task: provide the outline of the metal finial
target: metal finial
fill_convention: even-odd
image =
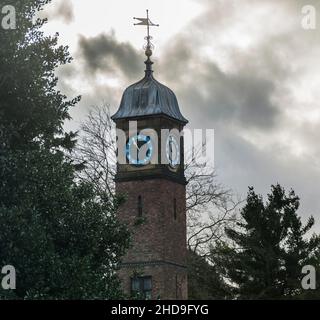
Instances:
[[[146,67],[146,75],[151,75],[153,71],[152,70],[152,65],[153,63],[150,58],[151,57],[153,52],[152,51],[154,47],[152,43],[151,44],[152,36],[150,36],[150,27],[153,26],[159,26],[159,24],[153,24],[149,18],[149,10],[146,10],[147,14],[147,18],[136,18],[134,17],[135,20],[139,20],[140,22],[133,25],[146,25],[147,27],[147,35],[145,38],[145,39],[147,42],[145,46],[144,46],[146,57],[147,55],[147,60],[145,61]]]

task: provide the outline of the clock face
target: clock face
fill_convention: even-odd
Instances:
[[[174,136],[170,135],[169,135],[167,139],[166,148],[166,154],[169,165],[172,169],[177,169],[180,163],[180,152],[179,145],[176,138]]]
[[[141,166],[149,164],[150,161],[152,157],[153,152],[153,148],[152,143],[150,136],[148,136],[141,134],[140,134],[132,136],[128,141],[128,142],[126,146],[126,155],[128,160],[130,164],[134,165]]]

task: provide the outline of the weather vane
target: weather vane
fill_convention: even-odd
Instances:
[[[153,26],[159,27],[159,24],[153,24],[149,18],[149,10],[146,10],[147,14],[147,18],[138,18],[134,17],[135,20],[139,20],[141,22],[133,24],[136,25],[143,25],[147,26],[147,37],[145,37],[145,40],[147,40],[147,43],[145,47],[144,45],[145,53],[148,58],[149,59],[152,54],[152,50],[154,47],[152,43],[151,42],[152,38],[150,35],[150,27]]]

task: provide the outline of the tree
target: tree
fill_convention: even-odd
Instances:
[[[225,240],[225,227],[234,225],[237,220],[237,208],[241,202],[240,200],[235,201],[230,191],[218,183],[215,170],[209,163],[198,164],[195,158],[202,149],[198,148],[193,152],[186,152],[185,174],[187,182],[186,193],[188,262],[188,284],[190,297],[195,299],[208,298],[226,298],[228,293],[226,291],[227,287],[213,265],[206,259],[210,254],[210,249],[215,242]],[[111,121],[110,109],[108,105],[103,105],[102,107],[94,106],[81,126],[80,139],[71,157],[75,162],[84,164],[84,169],[78,172],[78,180],[92,183],[97,191],[106,192],[111,198],[115,196],[114,178],[116,171],[116,135],[115,124]]]
[[[27,0],[22,2],[17,0],[11,0],[10,4],[16,8],[17,18],[17,28],[13,30],[7,30],[0,28],[1,37],[0,52],[1,58],[0,75],[1,127],[0,127],[2,146],[11,149],[38,149],[40,145],[46,147],[57,148],[61,146],[69,149],[73,147],[75,134],[63,132],[63,124],[66,119],[70,119],[68,109],[76,104],[81,98],[77,97],[70,101],[60,92],[56,90],[57,80],[54,73],[57,66],[72,62],[68,52],[68,47],[57,46],[58,34],[52,37],[44,35],[41,29],[46,20],[37,19],[34,24],[32,20],[38,11],[42,9],[44,5],[50,2],[49,0]]]
[[[114,179],[116,172],[116,153],[117,151],[115,126],[111,119],[110,110],[106,104],[101,107],[94,107],[89,113],[86,120],[81,125],[80,138],[75,148],[72,153],[71,159],[80,164],[83,164],[82,169],[78,171],[78,177],[80,181],[92,183],[95,189],[99,192],[104,192],[108,194],[110,198],[115,198],[115,188]]]
[[[236,297],[242,299],[278,299],[295,297],[302,293],[301,282],[301,272],[302,266],[309,264],[319,245],[320,237],[315,235],[310,238],[305,237],[315,223],[312,216],[304,226],[297,212],[299,205],[299,199],[292,190],[287,194],[279,184],[272,187],[271,192],[268,196],[268,201],[264,203],[262,197],[256,194],[253,188],[249,189],[246,204],[241,211],[242,221],[237,223],[236,228],[228,228],[226,232],[231,243],[221,242],[211,251],[211,261],[220,271],[232,288]]]
[[[194,251],[188,250],[188,259],[187,263],[188,273],[188,298],[191,300],[216,300],[227,299],[231,296],[229,291],[229,287],[225,284],[224,280],[221,275],[215,267],[211,264],[210,264],[206,258],[201,256]]]
[[[0,191],[0,266],[12,264],[17,272],[16,290],[10,291],[0,290],[0,297],[5,298],[28,299],[90,299],[97,298],[104,299],[121,297],[118,280],[115,273],[120,259],[128,246],[129,238],[127,228],[118,222],[115,212],[120,199],[112,199],[104,192],[96,192],[91,183],[75,180],[77,166],[64,156],[67,152],[71,152],[75,144],[75,134],[63,132],[63,121],[70,118],[68,110],[80,100],[79,96],[70,101],[56,89],[57,79],[54,74],[56,67],[71,62],[67,47],[57,46],[58,35],[47,37],[40,30],[45,21],[41,19],[32,24],[32,17],[50,1],[44,0],[27,0],[25,1],[11,1],[17,12],[17,30],[1,30],[0,57],[1,61],[0,74],[6,75],[0,79]]]
[[[208,162],[199,165],[194,159],[201,150],[198,148],[193,152],[186,152],[185,174],[187,182],[186,195],[186,201],[188,232],[188,249],[200,253],[204,256],[209,252],[210,243],[223,237],[225,227],[230,224],[234,223],[236,220],[235,210],[241,201],[234,201],[231,192],[218,183],[215,170]],[[78,172],[78,176],[79,180],[92,183],[96,190],[108,193],[110,197],[114,197],[115,193],[114,179],[116,171],[116,153],[117,149],[115,124],[111,121],[110,109],[108,105],[104,105],[101,107],[93,107],[89,113],[86,120],[82,123],[79,142],[73,152],[71,157],[75,162],[84,164],[84,169]]]

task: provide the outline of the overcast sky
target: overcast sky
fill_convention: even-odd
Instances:
[[[73,120],[67,124],[68,129],[77,129],[80,121],[84,119],[91,106],[109,103],[114,111],[118,108],[122,93],[127,86],[141,79],[144,68],[144,54],[142,48],[146,29],[133,26],[133,16],[144,17],[146,8],[150,10],[151,19],[161,27],[151,29],[154,40],[154,76],[161,82],[167,85],[176,93],[182,113],[190,122],[190,128],[215,128],[215,163],[219,181],[241,195],[245,195],[249,186],[254,186],[258,192],[264,195],[270,190],[270,185],[278,182],[286,188],[293,188],[301,198],[301,214],[305,217],[312,214],[320,221],[320,199],[319,192],[320,170],[320,145],[319,140],[320,110],[319,106],[320,96],[320,26],[315,30],[306,30],[301,27],[302,7],[308,4],[316,6],[320,25],[320,1],[309,0],[142,0],[60,0],[55,0],[47,8],[46,15],[51,19],[45,28],[47,32],[60,31],[60,43],[69,45],[74,60],[71,65],[59,69],[58,74],[60,81],[59,88],[70,97],[82,94],[82,102],[71,113]]]

